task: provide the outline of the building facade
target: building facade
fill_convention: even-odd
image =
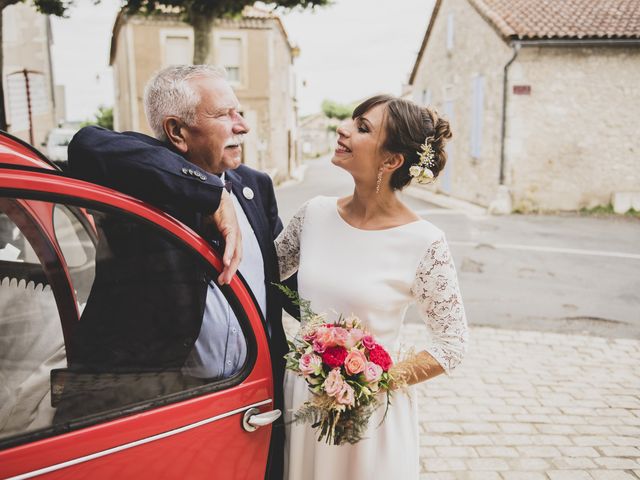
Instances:
[[[269,172],[276,181],[287,177],[297,165],[295,84],[292,66],[296,50],[290,43],[281,21],[275,14],[256,8],[246,8],[241,18],[217,20],[214,25],[208,63],[225,67],[231,84],[242,106],[242,113],[251,128],[244,145],[243,160],[249,166]],[[110,62],[113,68],[115,89],[114,126],[116,130],[133,130],[151,134],[144,112],[142,97],[145,84],[156,70],[172,65],[193,63],[193,28],[171,13],[151,16],[128,16],[121,11],[116,20],[113,32]]]
[[[54,87],[50,46],[53,42],[50,21],[48,16],[38,13],[33,6],[23,3],[18,3],[2,9],[3,21],[2,44],[3,50],[3,84],[8,131],[12,134],[40,148],[50,130],[65,118],[64,101],[64,87]],[[31,123],[29,119],[29,110],[31,110]]]
[[[500,210],[508,194],[507,210],[529,211],[548,210],[574,210],[608,204],[617,192],[640,191],[640,141],[634,132],[640,131],[640,82],[634,79],[640,78],[640,3],[620,0],[579,0],[554,4],[540,0],[438,0],[410,78],[413,99],[422,104],[432,104],[451,120],[454,137],[448,148],[449,160],[441,180],[433,188],[455,197]]]

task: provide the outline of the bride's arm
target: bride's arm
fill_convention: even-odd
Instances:
[[[419,264],[411,291],[422,317],[431,333],[432,339],[431,345],[411,358],[398,363],[392,370],[410,385],[424,381],[443,373],[449,374],[461,361],[466,351],[468,335],[468,328],[454,264],[444,236],[431,245]]]
[[[298,270],[300,254],[300,239],[306,211],[307,203],[305,203],[298,211],[290,221],[286,227],[275,240],[275,246],[278,259],[281,282],[292,275]]]

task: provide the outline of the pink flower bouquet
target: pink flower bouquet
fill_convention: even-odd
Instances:
[[[286,368],[305,379],[313,396],[294,415],[294,421],[309,422],[318,430],[318,441],[324,440],[330,444],[355,443],[362,439],[371,416],[379,404],[378,393],[385,393],[388,405],[392,378],[389,373],[392,362],[390,355],[363,327],[358,318],[353,316],[346,318],[341,316],[335,324],[325,323],[323,319],[309,310],[307,302],[307,316],[295,341],[289,342],[290,350],[286,357]]]

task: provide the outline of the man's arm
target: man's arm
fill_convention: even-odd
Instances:
[[[132,132],[120,133],[93,126],[81,129],[74,137],[69,145],[69,170],[73,176],[114,189],[141,199],[161,208],[167,205],[174,205],[184,210],[198,212],[208,217],[221,233],[225,241],[225,251],[223,255],[224,269],[218,281],[227,284],[234,275],[241,257],[241,237],[232,200],[224,188],[222,181],[217,176],[204,171],[168,148],[165,144],[148,136]]]
[[[161,142],[148,136],[132,132],[122,133],[115,132],[98,127],[91,126],[81,129],[70,142],[68,150],[69,162],[69,170],[75,177],[115,189],[158,206],[169,203],[205,214],[211,214],[218,209],[224,187],[222,181],[217,176],[209,174],[171,150]]]

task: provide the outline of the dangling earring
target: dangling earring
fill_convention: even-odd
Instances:
[[[378,172],[377,178],[376,189],[376,194],[379,194],[381,186],[382,180],[383,170],[381,167]]]

